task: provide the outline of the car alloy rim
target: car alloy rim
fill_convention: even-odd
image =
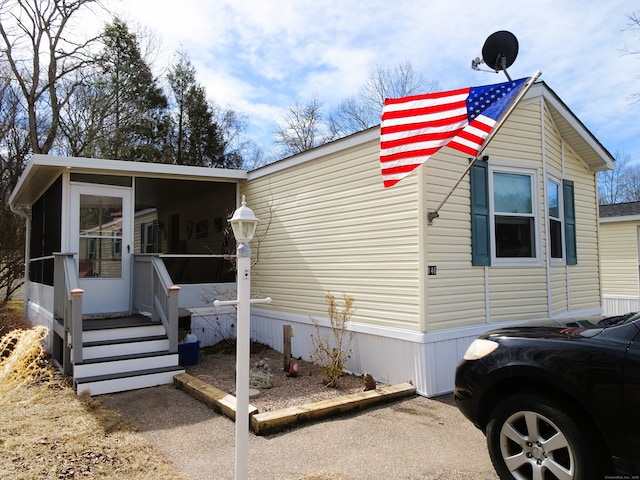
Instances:
[[[500,433],[500,449],[504,463],[515,479],[522,480],[533,480],[551,478],[555,478],[559,480],[573,480],[575,476],[575,462],[574,453],[568,440],[559,428],[550,420],[539,413],[530,411],[523,411],[512,414],[502,425]]]

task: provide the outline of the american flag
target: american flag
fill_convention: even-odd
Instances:
[[[425,94],[386,100],[382,112],[380,158],[384,188],[394,185],[443,147],[447,146],[475,157],[504,112],[528,79],[521,79],[492,85],[464,88],[450,91]]]

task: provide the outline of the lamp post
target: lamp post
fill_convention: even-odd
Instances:
[[[258,221],[251,209],[246,206],[245,197],[243,194],[241,207],[236,210],[230,220],[237,246],[237,314],[236,383],[236,417],[235,480],[246,480],[248,476],[248,444],[249,422],[249,394],[250,330],[250,282],[251,252],[249,244],[255,233]]]

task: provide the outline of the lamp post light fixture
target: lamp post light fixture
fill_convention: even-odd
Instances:
[[[241,207],[236,210],[229,221],[233,230],[237,245],[236,265],[237,269],[237,300],[226,301],[214,300],[214,306],[237,305],[236,392],[236,415],[235,480],[246,480],[248,476],[248,446],[249,424],[250,325],[250,303],[271,303],[271,298],[250,300],[250,284],[251,250],[249,244],[253,237],[259,220],[255,216],[253,211],[246,206],[245,196],[243,194]]]
[[[245,196],[243,194],[242,199],[241,207],[237,208],[229,222],[231,225],[237,244],[250,242],[253,238],[259,220],[255,217],[254,213],[250,208],[246,206]]]

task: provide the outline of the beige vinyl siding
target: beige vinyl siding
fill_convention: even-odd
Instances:
[[[567,270],[567,267],[563,265],[551,266],[550,285],[551,289],[550,293],[551,299],[551,315],[553,316],[561,314],[568,310]]]
[[[542,109],[545,129],[544,144],[545,151],[544,168],[546,174],[544,181],[551,179],[559,182],[562,189],[561,181],[565,178],[571,180],[573,179],[564,176],[565,158],[563,151],[563,142],[547,107]],[[567,277],[568,268],[564,265],[555,264],[544,256],[549,270],[549,295],[551,304],[549,310],[552,317],[567,312],[569,307]],[[542,226],[544,245],[549,243],[549,218],[546,183],[541,194]],[[575,158],[569,158],[569,161],[576,161]]]
[[[612,222],[600,223],[600,237],[602,248],[601,252],[602,280],[603,293],[607,295],[621,295],[636,296],[640,295],[638,279],[638,223],[634,221],[623,221],[621,222]]]
[[[429,330],[445,329],[482,323],[547,317],[547,294],[546,271],[544,267],[517,267],[493,266],[488,268],[488,296],[490,308],[487,313],[486,299],[485,267],[471,267],[470,195],[467,175],[440,211],[440,217],[427,227],[427,264],[437,266],[437,276],[428,276],[428,298],[427,305]],[[489,164],[531,168],[541,171],[541,151],[540,102],[528,102],[519,106],[483,153],[489,156]],[[427,162],[427,204],[431,209],[436,208],[461,175],[468,163],[468,159],[445,148],[442,152]],[[538,192],[543,190],[543,176],[538,173]]]
[[[133,237],[134,253],[141,253],[141,244],[142,240],[141,236],[141,228],[142,224],[153,222],[155,220],[157,220],[157,211],[153,211],[142,215],[136,215],[134,219],[134,228]]]
[[[542,318],[563,313],[570,309],[590,308],[599,306],[598,271],[594,262],[597,258],[597,241],[593,234],[595,222],[595,175],[587,169],[574,153],[566,149],[549,113],[538,99],[521,104],[514,112],[484,152],[491,165],[532,169],[537,172],[538,218],[539,244],[541,264],[533,266],[504,266],[494,265],[486,269],[488,282],[485,286],[485,268],[470,266],[471,253],[468,176],[463,181],[439,213],[440,217],[427,227],[427,264],[437,266],[437,275],[427,277],[428,296],[427,305],[429,331],[487,322],[486,298],[489,302],[488,319],[491,323]],[[558,180],[565,178],[574,181],[578,238],[578,266],[553,265],[547,262],[547,221],[546,182],[549,175]],[[444,150],[429,161],[426,176],[428,209],[435,208],[464,169],[467,160]],[[544,136],[540,121],[544,121]]]
[[[379,166],[379,144],[377,139],[334,154],[321,156],[322,147],[306,154],[319,156],[304,163],[262,176],[258,175],[240,189],[247,197],[247,203],[261,220],[257,236],[261,236],[268,224],[268,232],[259,246],[260,259],[253,269],[252,286],[254,294],[272,297],[274,310],[327,318],[325,295],[328,291],[338,296],[345,292],[355,298],[353,321],[419,330],[420,295],[417,196],[417,175],[410,176],[391,189],[383,189]],[[255,256],[257,247],[255,241],[252,249]]]
[[[272,310],[326,317],[325,292],[348,293],[356,299],[354,321],[428,331],[499,322],[545,318],[572,310],[599,307],[600,299],[597,259],[595,176],[563,142],[542,100],[536,99],[520,104],[484,152],[492,166],[522,168],[536,173],[536,197],[539,261],[535,266],[499,265],[473,268],[471,261],[469,178],[467,174],[440,209],[434,222],[428,225],[426,215],[440,206],[468,165],[467,157],[445,147],[396,186],[383,190],[380,177],[378,139],[363,142],[352,141],[350,148],[320,148],[274,166],[252,173],[241,191],[247,194],[247,203],[262,220],[258,234],[269,226],[268,234],[260,244],[260,259],[253,272],[253,294],[273,297]],[[578,238],[578,266],[555,265],[547,261],[547,241],[546,182],[549,176],[574,181]],[[436,275],[428,275],[428,266],[437,268]]]
[[[484,323],[486,318],[484,280],[484,268],[471,268],[471,244],[469,190],[469,181],[467,175],[441,209],[437,218],[425,228],[426,236],[426,265],[437,267],[437,274],[426,276],[428,297],[426,301],[427,317],[427,331]],[[453,187],[468,165],[468,158],[445,148],[423,165],[427,211],[435,210]]]
[[[489,281],[490,299],[490,317],[492,323],[511,321],[525,320],[548,317],[547,298],[547,283],[545,267],[495,267],[490,269]]]
[[[566,144],[564,148],[565,164],[565,178],[574,180],[576,224],[577,250],[577,265],[572,265],[568,267],[570,291],[569,290],[570,310],[577,310],[601,307],[600,274],[598,251],[598,223],[596,177],[594,172],[590,172]]]
[[[523,168],[536,172],[537,183],[534,192],[538,218],[541,223],[536,225],[540,239],[535,248],[541,248],[540,257],[543,263],[532,266],[519,266],[495,265],[489,268],[488,275],[489,303],[490,301],[489,316],[492,323],[548,317],[548,298],[546,266],[544,260],[546,253],[545,240],[546,228],[542,220],[545,207],[544,196],[544,185],[545,181],[542,168],[542,153],[543,141],[541,124],[540,102],[534,101],[521,104],[516,110],[486,150],[492,164],[496,165]]]

